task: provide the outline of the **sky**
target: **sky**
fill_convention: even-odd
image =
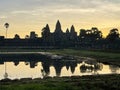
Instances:
[[[13,38],[15,34],[19,34],[22,39],[23,37],[24,39],[25,35],[29,35],[31,31],[35,31],[38,35],[40,38],[42,28],[48,24],[49,24],[52,33],[55,29],[55,27],[57,20],[60,20],[62,26],[62,30],[65,32],[68,27],[70,30],[71,25],[73,25],[75,26],[75,30],[79,33],[79,32],[81,28],[87,29],[91,29],[91,27],[98,27],[98,29],[102,31],[105,37],[108,34],[110,29],[115,28],[120,28],[120,0],[0,0],[0,33],[1,37],[3,34],[5,37],[5,29],[4,25],[6,22],[10,24],[10,26],[8,30],[8,38]]]

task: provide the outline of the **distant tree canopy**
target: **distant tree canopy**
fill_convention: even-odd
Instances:
[[[111,41],[113,41],[119,39],[120,34],[119,33],[117,28],[115,28],[111,30],[110,31],[106,38],[107,39]]]
[[[25,35],[25,39],[29,39],[30,38],[29,35]]]
[[[33,31],[31,32],[30,33],[30,39],[34,39],[38,37],[38,35]]]
[[[20,36],[17,34],[15,34],[14,39],[20,39]]]
[[[99,28],[94,27],[92,28],[90,29],[92,30],[88,30],[82,29],[80,30],[80,34],[79,35],[80,39],[87,39],[94,40],[98,40],[102,38],[102,32],[97,29]]]

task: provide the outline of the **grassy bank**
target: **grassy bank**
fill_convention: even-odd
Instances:
[[[95,58],[99,61],[107,63],[107,62],[115,64],[119,64],[120,66],[120,54],[118,51],[118,53],[110,51],[112,52],[110,52],[106,51],[108,52],[103,51],[99,51],[87,50],[83,50],[69,49],[57,49],[59,50],[55,49],[57,50],[48,50],[48,52],[51,52],[55,54],[57,54],[70,55],[77,56],[88,57]]]
[[[120,75],[98,75],[96,76],[81,76],[83,77],[76,76],[76,77],[74,76],[70,78],[71,77],[64,77],[58,78],[60,77],[53,78],[49,78],[41,80],[37,80],[36,78],[36,80],[28,81],[22,81],[20,82],[16,81],[0,82],[0,90],[120,90],[119,79],[120,81]]]

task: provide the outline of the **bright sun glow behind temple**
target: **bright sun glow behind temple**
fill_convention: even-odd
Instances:
[[[89,29],[92,27],[97,27],[103,32],[104,36],[107,35],[110,29],[114,28],[114,27],[119,29],[120,21],[120,0],[1,0],[0,3],[0,35],[5,35],[5,32],[4,23],[8,22],[10,25],[8,33],[8,37],[9,37],[13,38],[15,34],[19,34],[23,39],[25,36],[25,35],[29,35],[30,31],[35,31],[39,37],[41,33],[41,29],[48,23],[52,32],[54,31],[56,22],[59,19],[62,25],[62,27],[63,31],[64,31],[72,25],[74,25],[77,32],[79,33],[80,28]]]

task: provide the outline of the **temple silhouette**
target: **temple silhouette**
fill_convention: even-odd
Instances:
[[[47,23],[45,27],[43,27],[41,35],[42,35],[42,37],[38,37],[38,35],[33,31],[30,32],[30,35],[26,35],[25,38],[19,38],[21,37],[17,34],[15,34],[14,38],[4,38],[4,36],[0,36],[0,48],[6,48],[4,47],[10,48],[8,47],[17,48],[41,48],[45,49],[52,48],[75,48],[92,49],[120,49],[120,36],[119,32],[117,28],[114,28],[111,30],[110,31],[106,37],[107,38],[103,38],[102,32],[96,27],[92,27],[92,28],[88,30],[82,29],[80,29],[79,36],[75,30],[75,28],[73,24],[70,29],[67,28],[65,32],[63,32],[61,24],[59,20],[58,20],[56,24],[54,32],[51,32],[51,31],[48,24]]]

